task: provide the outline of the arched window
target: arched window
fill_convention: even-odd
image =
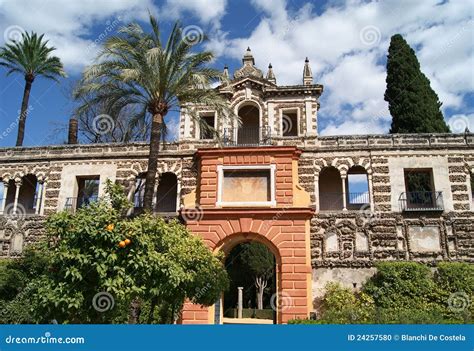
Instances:
[[[237,145],[258,145],[260,140],[260,125],[259,116],[260,112],[258,107],[254,105],[244,105],[239,109],[238,114],[241,120],[241,124],[238,129],[237,138]]]
[[[349,209],[358,210],[363,206],[370,203],[369,198],[369,189],[368,176],[366,170],[361,166],[354,166],[349,169],[346,181],[347,197],[347,208]]]
[[[319,202],[321,211],[338,211],[343,209],[343,199],[342,182],[340,174],[338,170],[334,167],[326,167],[321,170],[319,177]]]
[[[18,214],[27,215],[40,214],[43,190],[43,183],[38,182],[38,180],[36,176],[32,174],[28,174],[21,178],[21,182],[10,179],[5,188],[5,183],[2,183],[0,195],[3,213],[9,215]],[[17,193],[17,188],[19,185],[19,190]]]
[[[156,196],[156,211],[164,213],[175,213],[177,210],[177,183],[178,185],[177,176],[173,173],[167,172],[160,175],[159,183]]]

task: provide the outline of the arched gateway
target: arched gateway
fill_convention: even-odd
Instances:
[[[293,318],[307,318],[312,307],[311,289],[310,220],[313,214],[309,196],[298,183],[297,161],[301,152],[296,147],[263,147],[256,148],[200,149],[197,154],[201,170],[196,193],[188,194],[185,198],[182,214],[189,229],[196,235],[200,235],[213,252],[223,251],[227,253],[239,243],[253,241],[262,243],[271,251],[275,258],[276,293],[273,299],[273,305],[276,313],[275,322],[284,323]],[[216,306],[206,307],[186,303],[182,315],[182,323],[211,324],[223,322],[223,313],[216,311]],[[218,302],[217,308],[223,308]]]

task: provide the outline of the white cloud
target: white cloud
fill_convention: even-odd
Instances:
[[[377,119],[371,119],[366,121],[360,122],[356,122],[347,117],[347,120],[341,123],[335,124],[331,122],[319,132],[322,135],[349,135],[364,134],[362,135],[371,134],[381,134],[385,133],[388,129],[387,127],[380,123],[379,124]]]
[[[167,0],[162,12],[164,14],[175,19],[184,17],[186,15],[190,14],[194,15],[201,20],[202,23],[206,24],[211,22],[218,27],[221,19],[225,14],[226,4],[227,6],[227,0],[196,0],[192,1],[186,0]]]
[[[0,40],[1,45],[8,36],[5,31],[12,26],[17,26],[27,31],[35,31],[39,33],[45,33],[45,37],[58,49],[53,53],[60,57],[67,70],[77,72],[92,61],[97,51],[95,43],[99,44],[109,35],[118,29],[118,27],[129,21],[136,20],[146,20],[148,16],[147,8],[156,13],[152,0],[112,0],[108,1],[86,0],[65,2],[61,0],[35,1],[21,0],[10,1],[5,0],[0,0]],[[94,25],[99,32],[96,37],[91,37]]]
[[[464,133],[467,128],[471,133],[474,132],[474,113],[469,113],[471,114],[456,114],[452,116],[448,119],[448,125],[453,133]]]
[[[291,8],[292,1],[251,0],[258,12],[262,12],[259,23],[247,37],[230,38],[232,33],[220,33],[218,39],[212,42],[209,47],[217,50],[217,54],[237,59],[241,58],[246,47],[250,46],[258,65],[263,68],[271,61],[279,84],[300,84],[304,57],[309,56],[316,82],[325,85],[319,116],[322,128],[321,134],[356,134],[383,133],[388,131],[390,118],[387,105],[383,98],[385,87],[385,59],[391,35],[401,33],[416,50],[423,72],[427,75],[445,108],[463,109],[463,98],[466,93],[474,90],[474,78],[472,74],[473,48],[472,36],[474,25],[472,18],[472,6],[469,1],[445,2],[430,0],[419,2],[394,0],[379,2],[352,0],[330,2],[324,9],[316,11],[310,3],[297,8]]]

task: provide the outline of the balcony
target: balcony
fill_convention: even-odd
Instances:
[[[167,200],[165,201],[161,201],[158,205],[155,200],[153,203],[153,213],[159,216],[164,217],[177,217],[178,213],[176,207],[176,201],[171,201]],[[144,201],[144,197],[140,195],[135,195],[133,202],[133,215],[139,215],[145,212],[143,207]]]
[[[224,146],[232,147],[235,146],[264,146],[271,145],[271,130],[269,126],[264,127],[256,128],[251,127],[231,128],[224,128],[223,142]]]
[[[98,200],[98,196],[84,196],[82,197],[70,197],[66,198],[66,202],[64,208],[66,210],[71,212],[75,212],[78,209],[84,206],[86,206],[93,202],[95,202]]]
[[[344,194],[341,192],[325,192],[321,191],[319,195],[319,201],[320,211],[340,211],[344,210]],[[347,192],[346,195],[346,210],[357,211],[367,207],[370,202],[369,196],[369,192]]]
[[[403,212],[434,211],[444,211],[442,192],[428,192],[424,191],[422,192],[407,192],[401,193],[399,198],[400,210]]]

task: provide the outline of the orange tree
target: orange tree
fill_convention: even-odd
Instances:
[[[63,323],[97,323],[122,322],[126,320],[126,311],[131,302],[138,299],[146,303],[147,315],[138,321],[168,323],[175,320],[186,299],[205,305],[214,303],[228,284],[227,274],[219,256],[214,256],[201,239],[191,234],[183,225],[176,221],[167,222],[163,219],[147,214],[131,219],[123,215],[129,205],[120,187],[107,182],[107,198],[80,209],[75,213],[61,212],[50,216],[47,227],[52,248],[49,273],[42,277],[42,282],[36,296],[40,314]]]

